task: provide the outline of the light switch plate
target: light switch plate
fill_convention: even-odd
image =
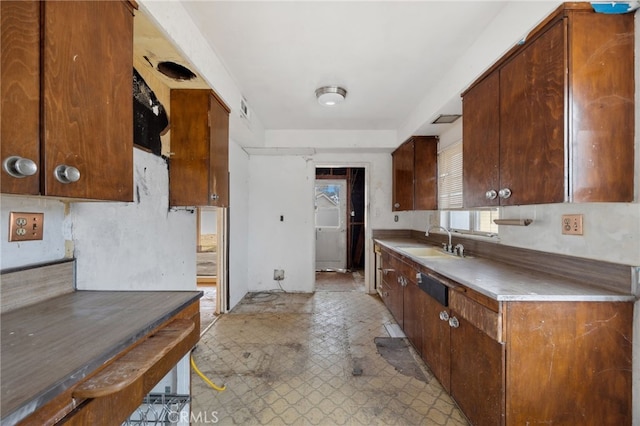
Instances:
[[[562,215],[562,234],[569,235],[583,235],[583,214],[571,214],[569,215]]]
[[[10,212],[9,225],[9,242],[20,241],[43,240],[43,229],[44,213],[16,212]]]

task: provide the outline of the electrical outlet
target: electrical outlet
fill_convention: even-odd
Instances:
[[[43,229],[44,213],[12,212],[10,212],[9,225],[9,242],[19,241],[43,240]]]
[[[562,215],[562,234],[569,235],[583,235],[583,214],[572,214],[570,215]]]
[[[273,279],[277,281],[285,280],[284,279],[284,270],[280,269],[274,269],[274,275]]]

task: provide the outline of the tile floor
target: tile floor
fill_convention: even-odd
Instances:
[[[327,291],[318,285],[315,294],[286,293],[250,293],[230,313],[223,315],[204,333],[193,354],[200,370],[217,384],[226,384],[226,391],[218,392],[210,388],[196,375],[192,374],[192,424],[216,423],[222,425],[468,425],[463,415],[417,355],[411,349],[416,365],[425,373],[423,380],[401,373],[378,353],[374,339],[378,337],[390,337],[384,326],[395,322],[377,295],[368,295],[361,291]]]

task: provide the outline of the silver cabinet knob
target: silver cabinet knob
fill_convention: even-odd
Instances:
[[[450,317],[448,321],[450,327],[454,328],[458,328],[459,326],[459,320],[455,317]]]
[[[219,199],[219,195],[217,194],[211,194],[210,197],[211,200],[215,200],[214,201]]]
[[[400,206],[400,204],[396,202],[395,204],[394,202],[394,208],[399,208]]]
[[[448,321],[449,319],[449,315],[447,311],[441,311],[439,314],[439,316],[440,320],[444,321]]]
[[[486,191],[485,195],[486,199],[490,200],[494,200],[498,195],[498,194],[495,190],[491,189],[491,190]]]
[[[416,274],[416,279],[418,283],[422,283],[422,279],[421,274],[422,273],[418,272]]]
[[[79,180],[81,175],[79,170],[72,166],[62,165],[58,165],[54,170],[54,175],[57,180],[62,183],[65,184],[76,182]]]
[[[36,174],[38,170],[38,166],[34,161],[30,159],[17,156],[10,156],[3,161],[3,169],[10,175],[14,177],[21,178],[27,177]]]
[[[508,188],[502,188],[504,189],[500,189],[498,193],[499,196],[504,199],[508,199],[512,194],[511,190]]]

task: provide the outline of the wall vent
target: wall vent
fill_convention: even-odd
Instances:
[[[246,101],[246,99],[242,98],[240,102],[240,110],[241,116],[242,116],[248,120],[250,120],[250,110]]]

